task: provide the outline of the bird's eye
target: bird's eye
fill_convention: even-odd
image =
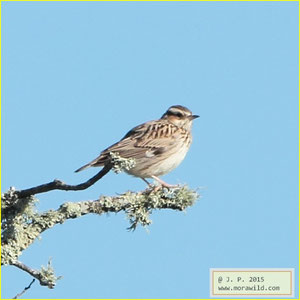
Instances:
[[[179,112],[178,112],[174,114],[178,117],[183,117],[183,114]]]
[[[169,110],[168,115],[176,116],[180,118],[184,116],[183,115],[181,112],[176,112],[170,111]]]

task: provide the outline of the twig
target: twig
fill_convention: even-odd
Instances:
[[[34,187],[31,188],[18,191],[15,192],[17,197],[20,198],[24,198],[33,195],[46,192],[53,190],[58,190],[73,191],[82,190],[86,189],[95,183],[108,173],[112,168],[112,164],[106,164],[96,175],[85,182],[77,185],[70,185],[66,184],[61,181],[56,179],[51,182]]]
[[[41,272],[36,270],[29,267],[23,263],[19,261],[15,261],[11,263],[11,264],[22,270],[26,272],[39,281],[42,286],[49,286],[47,287],[52,288],[54,287],[53,282],[50,281],[46,279],[42,276]]]
[[[14,297],[11,299],[16,299],[20,297],[29,289],[30,289],[31,285],[35,282],[35,279],[33,279],[30,284],[26,287],[24,289],[21,293],[19,293]]]

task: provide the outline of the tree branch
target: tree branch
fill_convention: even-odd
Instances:
[[[46,286],[51,289],[55,286],[57,280],[61,278],[62,277],[57,277],[54,275],[54,271],[51,265],[51,261],[48,262],[48,264],[47,268],[43,267],[42,266],[41,270],[36,270],[29,267],[23,263],[19,261],[15,261],[10,264],[26,272],[39,281],[40,285],[45,286]],[[30,287],[33,282],[21,293],[21,295]]]
[[[131,168],[135,166],[135,160],[131,158],[127,159],[120,157],[118,153],[109,152],[110,162],[105,165],[97,174],[85,182],[77,185],[70,185],[66,184],[61,181],[56,179],[51,182],[34,187],[24,190],[16,191],[15,194],[18,198],[23,198],[53,190],[58,190],[73,191],[82,190],[86,189],[95,183],[103,177],[112,169],[117,173],[119,173],[125,170],[129,170]]]
[[[56,179],[51,182],[34,187],[27,189],[16,191],[16,196],[19,198],[23,198],[27,197],[41,193],[47,192],[53,190],[58,190],[73,191],[82,190],[86,189],[95,183],[108,173],[112,168],[113,166],[110,164],[106,164],[96,175],[85,182],[77,185],[70,185],[66,184],[61,181]]]
[[[31,288],[31,286],[35,281],[35,277],[28,286],[24,288],[22,292],[17,294],[14,298],[13,296],[13,299],[16,299],[22,296],[27,290]]]
[[[31,188],[17,191],[12,187],[5,193],[1,196],[1,210],[2,216],[1,231],[1,265],[13,265],[29,274],[39,281],[41,285],[53,288],[60,277],[56,277],[49,261],[47,268],[42,267],[41,270],[36,270],[29,267],[17,260],[22,253],[26,249],[45,231],[51,228],[57,224],[63,224],[66,220],[78,218],[84,215],[91,214],[96,214],[100,215],[104,213],[124,211],[130,223],[129,230],[135,230],[138,225],[146,226],[152,223],[149,217],[153,210],[158,209],[163,209],[184,210],[189,206],[193,205],[196,200],[199,196],[196,191],[190,189],[186,186],[182,186],[175,189],[157,188],[152,188],[139,192],[133,192],[129,191],[123,194],[112,197],[108,196],[102,196],[96,200],[83,201],[75,203],[73,202],[67,202],[63,204],[56,210],[51,210],[41,213],[36,211],[35,204],[38,200],[34,195],[54,190],[82,190],[87,188],[92,185],[104,176],[112,169],[117,173],[132,168],[136,162],[132,159],[125,159],[119,156],[118,153],[110,153],[110,163],[104,166],[96,175],[85,182],[77,185],[69,185],[57,180]],[[21,295],[27,288],[23,292],[17,296]]]
[[[179,188],[171,190],[165,189],[148,189],[144,191],[136,193],[129,191],[123,194],[113,197],[107,196],[101,196],[98,200],[83,201],[75,203],[71,202],[67,202],[63,204],[56,210],[50,210],[40,214],[35,211],[34,206],[36,199],[32,196],[23,210],[20,209],[20,213],[16,215],[12,214],[5,217],[8,219],[2,221],[5,225],[2,229],[2,249],[1,264],[7,265],[17,261],[22,252],[29,247],[42,232],[51,228],[57,224],[63,224],[66,220],[77,218],[87,214],[96,214],[100,215],[109,212],[116,212],[124,211],[130,223],[129,230],[133,230],[139,225],[146,226],[151,224],[149,217],[153,209],[172,209],[181,211],[192,205],[199,196],[196,192],[184,186]]]

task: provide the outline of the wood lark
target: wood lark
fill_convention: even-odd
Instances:
[[[136,161],[134,167],[125,172],[129,174],[142,179],[150,186],[146,178],[152,178],[160,183],[164,187],[170,188],[175,186],[163,181],[157,177],[168,173],[181,163],[188,151],[192,141],[191,128],[193,119],[200,117],[197,115],[193,115],[191,111],[185,107],[180,105],[174,105],[169,108],[162,116],[159,120],[150,121],[135,127],[131,130],[119,141],[101,152],[99,156],[89,163],[74,172],[78,172],[90,167],[99,167],[110,163],[111,158],[110,153],[113,152],[124,158],[132,158]]]

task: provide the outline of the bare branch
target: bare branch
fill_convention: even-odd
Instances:
[[[16,196],[17,194],[18,198],[23,198],[27,197],[41,193],[47,192],[52,190],[56,190],[73,191],[82,190],[86,189],[95,183],[108,173],[112,168],[113,166],[109,164],[108,164],[102,168],[96,175],[85,182],[77,185],[70,185],[66,184],[59,180],[54,180],[51,182],[34,187],[28,189],[17,191],[16,192]]]
[[[13,265],[22,270],[26,272],[32,276],[33,277],[39,280],[38,274],[40,273],[38,271],[31,268],[27,266],[21,262],[19,261],[14,261],[16,262],[12,262],[11,265]]]
[[[19,293],[14,297],[12,298],[15,299],[16,299],[22,296],[27,290],[31,288],[31,286],[35,281],[35,279],[33,279],[30,284],[26,287],[24,289],[21,293]]]
[[[54,271],[51,265],[51,261],[48,262],[48,264],[47,268],[44,267],[43,266],[41,270],[36,270],[29,267],[23,263],[19,261],[15,261],[10,264],[26,272],[39,281],[40,285],[45,286],[46,286],[51,289],[55,286],[57,280],[61,278],[62,277],[57,277],[54,275]]]

